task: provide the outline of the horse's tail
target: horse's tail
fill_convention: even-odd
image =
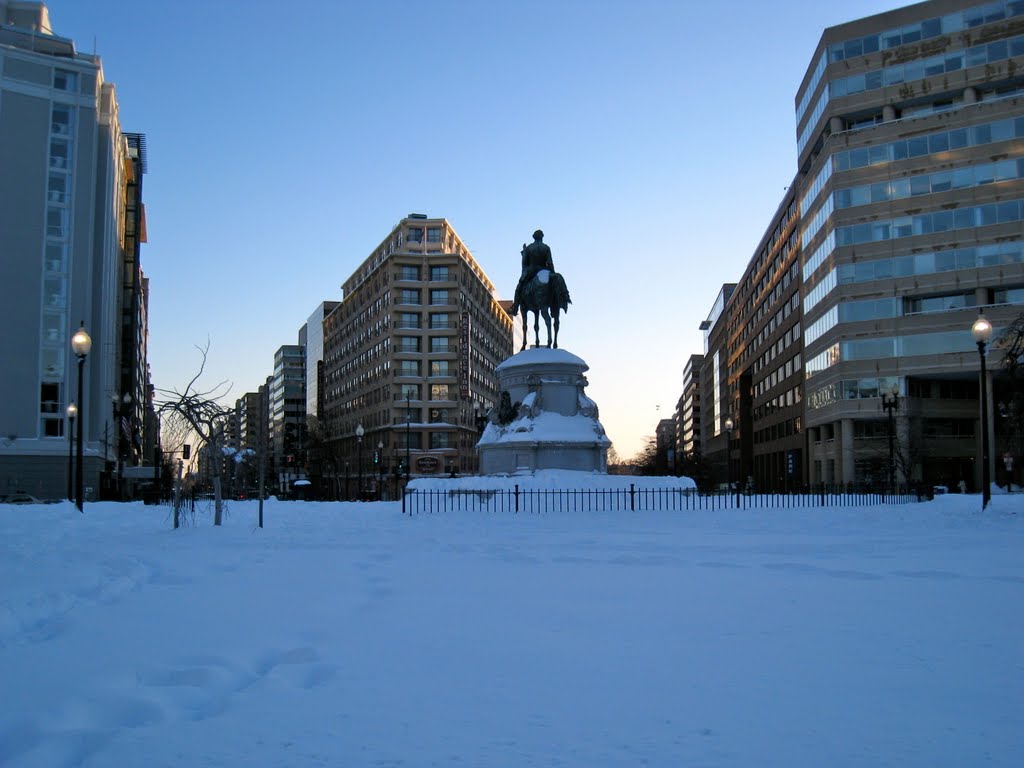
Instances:
[[[552,304],[564,312],[568,310],[568,306],[571,302],[570,295],[563,277],[560,273],[554,272],[551,279],[552,287]]]

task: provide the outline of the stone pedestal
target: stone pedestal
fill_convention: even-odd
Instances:
[[[506,360],[496,368],[503,399],[508,395],[506,407],[493,409],[478,444],[481,473],[487,475],[529,473],[546,468],[607,473],[607,452],[610,442],[598,418],[598,406],[585,395],[587,363],[574,355],[561,349],[536,348],[521,352]]]

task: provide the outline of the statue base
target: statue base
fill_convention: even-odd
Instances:
[[[585,395],[587,363],[565,350],[534,347],[512,356],[496,368],[501,393],[508,393],[512,409],[503,416],[509,420],[500,424],[498,409],[492,410],[488,423],[478,443],[481,475],[531,474],[539,470],[558,469],[607,473],[607,452],[610,442],[599,420],[597,405]]]

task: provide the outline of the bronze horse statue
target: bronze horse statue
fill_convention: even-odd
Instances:
[[[558,348],[557,340],[560,323],[559,319],[560,313],[568,310],[568,305],[572,302],[564,280],[560,274],[548,269],[538,271],[523,287],[520,309],[523,326],[523,345],[520,351],[525,350],[528,338],[527,312],[532,311],[534,316],[535,346],[540,347],[539,334],[539,318],[543,316],[547,329],[547,348]],[[554,334],[552,337],[552,317],[554,321]]]

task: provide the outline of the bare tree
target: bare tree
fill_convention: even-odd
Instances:
[[[1022,313],[1001,333],[998,344],[1003,354],[1001,365],[1008,378],[1008,390],[1005,396],[997,406],[1000,414],[1005,420],[1008,436],[1007,442],[1010,449],[1019,457],[1024,449],[1024,313]]]
[[[197,383],[204,371],[210,344],[208,340],[204,347],[195,347],[201,352],[202,360],[199,370],[182,391],[158,389],[159,399],[156,407],[160,415],[173,414],[189,426],[200,444],[197,448],[206,446],[209,453],[217,459],[210,462],[215,504],[214,525],[221,525],[223,517],[222,473],[223,469],[222,450],[225,426],[232,411],[217,401],[228,393],[229,386],[227,382],[221,382],[211,389],[201,391],[197,389]]]

